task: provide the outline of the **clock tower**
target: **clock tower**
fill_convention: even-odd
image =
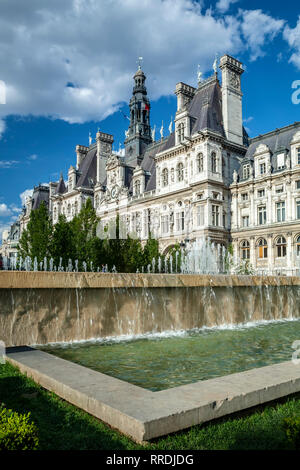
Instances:
[[[126,132],[125,147],[125,153],[126,163],[131,166],[135,166],[140,163],[143,154],[147,146],[152,142],[150,122],[150,103],[147,96],[147,91],[145,85],[146,76],[141,69],[141,65],[139,65],[138,69],[134,76],[134,80],[133,95],[129,103],[130,113],[130,123],[128,131]]]

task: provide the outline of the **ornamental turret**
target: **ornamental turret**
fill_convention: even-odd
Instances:
[[[127,133],[126,131],[125,150],[126,163],[133,166],[140,162],[143,154],[147,146],[152,142],[150,122],[150,103],[147,95],[147,91],[145,84],[146,77],[140,66],[134,76],[134,81],[133,94],[129,104],[130,112],[130,123]]]

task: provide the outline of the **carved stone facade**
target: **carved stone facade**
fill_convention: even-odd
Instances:
[[[249,259],[254,267],[261,270],[292,269],[298,266],[297,252],[300,254],[300,123],[292,125],[250,140],[242,124],[242,95],[241,86],[242,64],[236,59],[225,54],[220,60],[220,68],[222,72],[222,87],[216,72],[204,81],[199,80],[197,89],[181,82],[176,85],[177,110],[174,122],[175,130],[166,137],[155,140],[155,131],[150,128],[150,105],[145,84],[146,77],[140,68],[134,76],[133,94],[130,103],[130,123],[126,135],[124,153],[112,152],[113,136],[98,131],[94,145],[76,147],[76,166],[70,167],[67,186],[61,177],[59,183],[50,183],[49,196],[49,207],[54,223],[58,220],[58,215],[63,212],[69,221],[80,209],[88,196],[92,199],[98,216],[104,225],[110,225],[119,214],[122,228],[145,242],[150,235],[158,237],[161,250],[166,251],[175,244],[206,237],[221,245],[233,244],[235,257]]]
[[[239,179],[231,184],[232,202],[232,222],[231,231],[235,256],[239,258],[248,258],[255,269],[262,272],[295,273],[300,267],[300,123],[296,123],[269,133],[252,140],[240,169],[239,174]]]

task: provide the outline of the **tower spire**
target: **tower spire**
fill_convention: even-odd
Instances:
[[[141,159],[146,147],[152,142],[150,122],[150,103],[147,94],[147,90],[145,84],[146,77],[141,68],[142,57],[138,57],[138,69],[133,78],[134,82],[132,97],[129,104],[130,112],[130,122],[125,141],[125,152],[126,160],[133,165],[137,164]]]

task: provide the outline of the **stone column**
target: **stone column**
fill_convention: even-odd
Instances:
[[[249,192],[250,202],[250,217],[249,224],[250,226],[254,226],[258,224],[256,224],[255,213],[254,195],[254,190],[252,189],[251,188]]]
[[[256,237],[252,236],[250,238],[250,262],[254,269],[255,267],[256,269],[256,260],[255,243],[255,238]]]
[[[274,258],[273,241],[273,234],[268,234],[267,238],[268,248],[268,268],[272,273],[272,271],[274,267]]]
[[[292,269],[293,267],[293,263],[292,242],[292,234],[293,233],[289,232],[287,234],[287,244],[286,263],[286,268],[288,269]]]

